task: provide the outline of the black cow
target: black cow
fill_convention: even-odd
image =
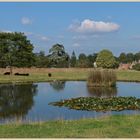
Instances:
[[[10,75],[10,72],[5,72],[4,75]]]
[[[48,73],[48,76],[51,77],[53,75],[50,73]]]
[[[24,73],[26,74],[22,73],[16,73],[13,75],[20,76],[29,76],[29,73]]]

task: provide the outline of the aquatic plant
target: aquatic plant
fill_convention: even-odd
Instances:
[[[59,101],[57,102],[53,102],[49,104],[52,105],[62,107],[62,106],[67,107],[70,109],[80,110],[95,111],[102,111],[104,112],[109,111],[113,111],[130,110],[140,110],[140,99],[138,99],[134,97],[114,97],[106,98],[90,97],[78,97],[80,98],[75,98],[64,100]]]
[[[116,86],[116,75],[115,71],[111,70],[103,69],[94,69],[96,70],[92,70],[89,74],[87,82],[87,85],[93,87],[100,87],[102,86],[107,87],[111,87]]]

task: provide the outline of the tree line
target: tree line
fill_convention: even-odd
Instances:
[[[118,67],[120,63],[127,63],[138,62],[140,59],[140,52],[135,53],[126,53],[122,52],[118,57],[114,56],[112,52],[108,50],[103,50],[97,53],[94,53],[87,55],[81,52],[77,57],[74,50],[70,56],[65,50],[64,46],[60,44],[56,44],[51,47],[48,54],[46,56],[44,51],[39,51],[41,52],[35,53],[33,51],[34,47],[30,40],[28,39],[27,38],[25,34],[20,32],[7,33],[1,32],[0,35],[0,68],[4,68],[8,66],[13,67],[47,67],[53,67],[60,68],[73,67],[86,68],[95,67],[112,68],[116,68]]]

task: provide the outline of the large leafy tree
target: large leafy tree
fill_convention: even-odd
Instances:
[[[97,67],[108,68],[114,68],[116,64],[116,61],[111,51],[107,50],[102,50],[102,52],[101,50],[97,56],[96,61]]]
[[[52,67],[69,67],[69,59],[70,61],[68,53],[66,53],[63,45],[59,44],[54,44],[56,45],[53,45],[51,49],[49,51],[50,54],[48,56],[49,62],[49,66]]]
[[[30,40],[28,40],[24,33],[19,33],[15,32],[11,33],[7,33],[1,32],[0,35],[0,66],[3,67],[9,66],[24,67],[29,67],[33,65],[34,61],[33,44],[31,44]]]

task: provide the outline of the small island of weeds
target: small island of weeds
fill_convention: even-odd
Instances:
[[[49,103],[52,105],[62,107],[62,106],[67,107],[70,109],[80,110],[95,111],[100,111],[104,112],[109,111],[113,111],[130,110],[140,110],[140,99],[138,99],[134,97],[114,97],[106,98],[90,97],[78,97],[80,98],[75,98],[64,100],[62,100],[58,102]]]
[[[87,86],[94,87],[115,87],[116,85],[116,80],[117,80],[115,71],[111,70],[103,69],[94,69],[96,70],[92,70],[89,75],[88,78],[87,82]]]

